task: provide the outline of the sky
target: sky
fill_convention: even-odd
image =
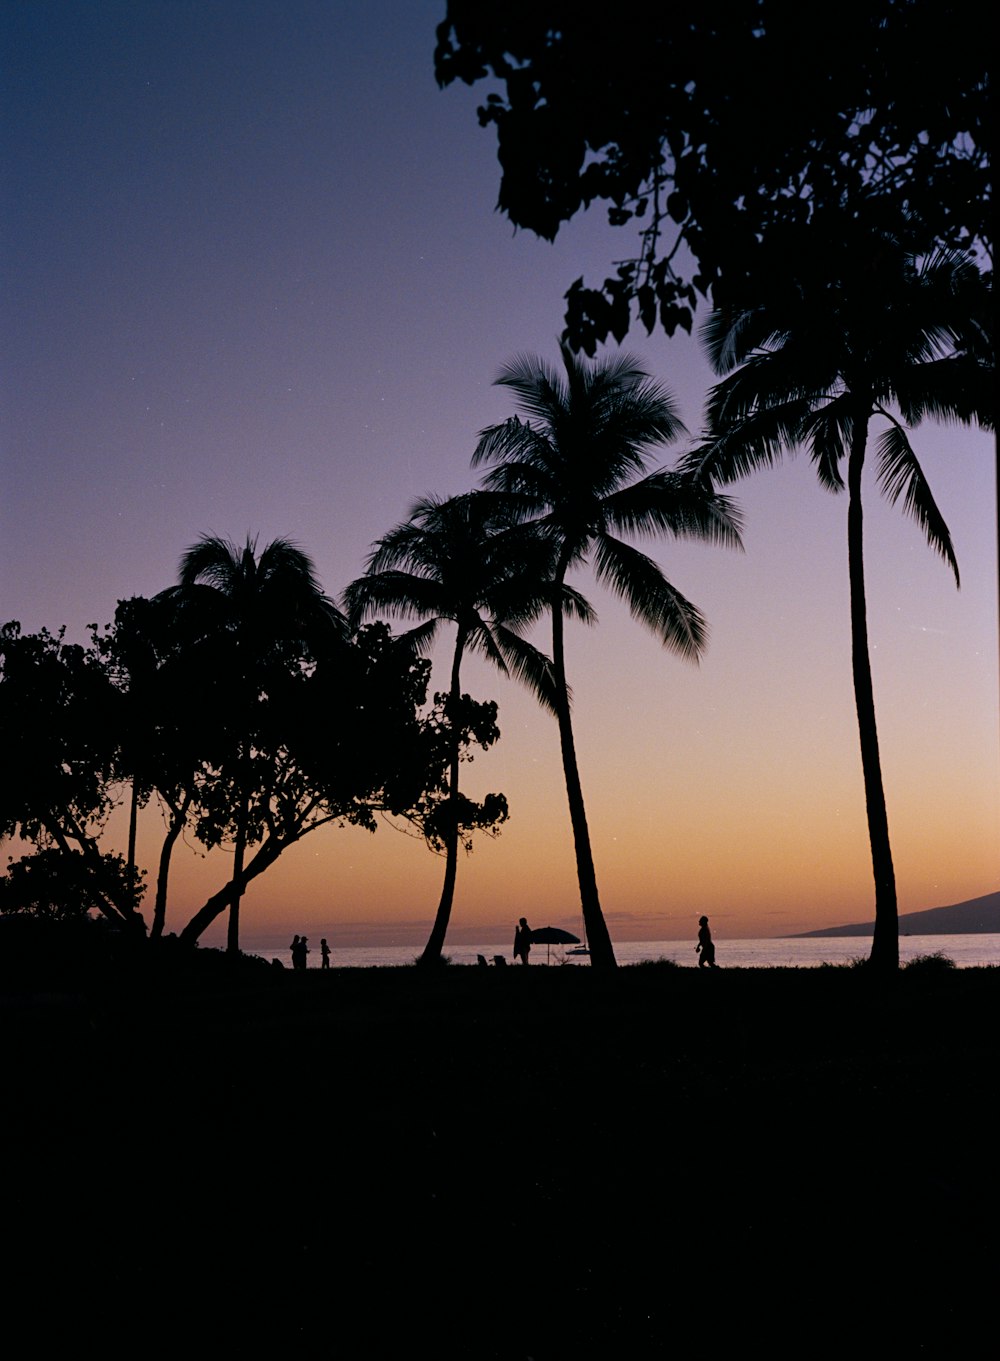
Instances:
[[[7,70],[2,97],[2,503],[0,507],[0,615],[84,641],[87,623],[111,621],[117,600],[173,585],[181,553],[201,536],[297,540],[333,597],[361,572],[371,543],[404,518],[418,496],[456,494],[477,485],[469,464],[479,430],[512,414],[511,396],[493,383],[502,364],[523,351],[556,363],[565,289],[581,274],[596,284],[633,243],[596,210],[567,224],[553,245],[514,230],[495,209],[499,178],[494,135],[475,120],[486,89],[436,88],[432,50],[444,0],[11,0],[0,17]],[[614,939],[692,939],[705,912],[718,938],[783,934],[872,917],[873,895],[850,667],[845,499],[823,491],[803,456],[732,488],[746,517],[745,553],[667,541],[644,546],[709,620],[712,642],[699,666],[677,660],[582,572],[573,581],[598,607],[599,625],[571,628],[567,653],[580,764],[604,911]],[[1000,888],[996,487],[993,438],[957,427],[925,425],[912,438],[957,546],[961,590],[909,520],[866,485],[869,624],[882,756],[901,913],[953,903]],[[502,740],[462,774],[470,794],[502,789],[512,814],[499,839],[481,839],[460,865],[452,938],[496,941],[518,917],[579,928],[579,900],[555,723],[515,684],[470,660],[464,688],[499,703]],[[245,935],[327,934],[337,943],[420,943],[433,919],[444,864],[417,839],[388,826],[315,832],[249,888],[241,914]],[[711,374],[696,337],[647,337],[638,326],[624,345],[675,395],[684,422],[697,435]],[[225,849],[204,857],[190,842],[176,851],[168,929],[177,929],[228,876]],[[152,870],[162,824],[155,806],[145,814],[140,852]],[[450,634],[435,657],[434,684],[445,687]],[[656,460],[668,466],[689,446],[683,439]],[[107,845],[124,843],[120,818]]]

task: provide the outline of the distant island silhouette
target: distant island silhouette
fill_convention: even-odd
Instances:
[[[977,898],[952,905],[899,915],[899,934],[923,935],[982,934],[1000,933],[1000,890]],[[872,936],[874,921],[833,927],[793,934],[794,939],[830,937]]]

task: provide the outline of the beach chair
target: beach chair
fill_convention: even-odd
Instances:
[[[506,967],[507,962],[505,957],[501,955],[494,955],[494,964],[499,967],[501,966]]]

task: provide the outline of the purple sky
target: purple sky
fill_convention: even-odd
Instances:
[[[405,516],[415,496],[468,490],[477,430],[511,413],[509,397],[491,385],[499,366],[519,350],[555,359],[566,287],[582,273],[595,282],[633,243],[594,215],[569,225],[554,247],[513,231],[494,210],[498,180],[493,133],[479,130],[474,111],[484,92],[435,88],[432,54],[442,0],[53,2],[34,0],[3,7],[7,75],[3,112],[3,387],[2,614],[29,629],[110,621],[118,598],[155,592],[174,581],[180,553],[202,533],[293,537],[311,554],[331,595],[361,571],[369,544]],[[708,614],[714,640],[700,669],[675,661],[581,575],[602,616],[596,632],[574,631],[569,662],[602,898],[615,935],[685,936],[704,910],[722,934],[770,934],[865,917],[872,901],[848,654],[845,500],[823,493],[804,458],[735,488],[748,518],[744,557],[692,545],[654,545],[671,579]],[[902,911],[918,910],[996,890],[1000,878],[995,487],[991,438],[930,426],[913,437],[955,540],[964,582],[960,593],[911,523],[869,494],[870,625],[886,781]],[[501,744],[471,768],[469,789],[503,788],[513,809],[508,829],[461,865],[455,924],[472,928],[527,915],[572,924],[579,910],[554,726],[511,686],[470,664],[467,688],[500,701]],[[376,836],[335,831],[299,848],[251,890],[244,920],[262,927],[295,918],[313,929],[400,920],[419,935],[433,911],[442,866],[420,845],[382,829]],[[685,422],[697,433],[708,372],[695,341],[635,335],[629,345],[677,396]],[[174,927],[222,880],[222,854],[178,865]]]

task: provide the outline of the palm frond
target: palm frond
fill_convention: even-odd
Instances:
[[[558,593],[558,597],[563,613],[566,617],[574,619],[589,626],[597,625],[598,619],[596,611],[590,603],[579,591],[563,582]]]
[[[850,448],[855,412],[849,393],[843,393],[806,417],[802,426],[802,438],[807,445],[820,482],[825,489],[834,493],[842,491],[844,487],[841,465]]]
[[[793,453],[802,440],[804,422],[811,412],[810,402],[797,400],[780,407],[755,412],[731,423],[720,422],[712,427],[707,435],[679,461],[678,470],[699,480],[726,484],[748,476],[759,469],[776,465],[784,455]]]
[[[690,660],[697,660],[707,643],[707,625],[702,615],[666,578],[657,564],[634,548],[605,533],[596,537],[594,548],[594,564],[597,578],[625,600],[634,618],[652,631],[664,646]]]
[[[553,665],[549,657],[514,631],[499,623],[495,629],[496,643],[505,660],[510,673],[528,689],[545,709],[552,713],[556,713],[557,687]]]
[[[958,586],[960,582],[959,570],[949,530],[937,505],[904,428],[893,420],[888,429],[880,434],[877,441],[877,470],[880,487],[890,503],[894,504],[902,497],[904,511],[919,524],[929,544],[952,568]]]
[[[441,620],[437,618],[432,618],[396,636],[394,640],[396,645],[415,656],[426,656],[431,650],[435,642],[440,628]]]
[[[345,589],[343,599],[348,618],[355,629],[364,620],[383,614],[391,618],[416,618],[432,616],[452,617],[439,582],[413,573],[389,570],[358,578]]]
[[[228,593],[238,574],[243,551],[230,541],[214,536],[204,535],[183,554],[180,562],[178,578],[180,586],[206,585]],[[247,547],[252,549],[256,544],[248,540]]]
[[[939,359],[929,363],[907,366],[894,376],[891,394],[905,423],[913,426],[926,418],[956,422],[967,425],[975,423],[988,430],[994,428],[995,414],[995,373],[993,365],[969,354],[958,354]]]
[[[733,548],[742,549],[741,533],[742,521],[741,513],[732,499],[714,492],[709,480],[671,470],[660,470],[608,497],[605,502],[606,521],[618,531],[650,536],[667,534],[676,537],[691,537]]]

